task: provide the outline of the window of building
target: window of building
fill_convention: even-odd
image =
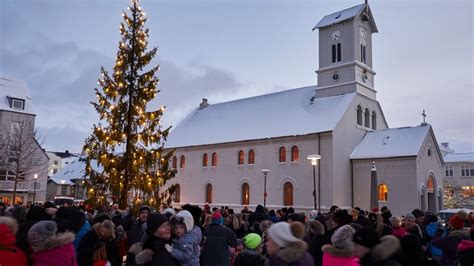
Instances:
[[[205,202],[208,203],[212,203],[212,195],[213,189],[211,184],[209,183],[208,183],[205,188],[206,193],[205,196]]]
[[[336,45],[332,45],[332,63],[335,63],[337,58],[336,49]]]
[[[285,147],[280,147],[279,150],[279,160],[280,164],[282,162],[286,162],[286,151]]]
[[[337,46],[337,61],[340,62],[342,58],[342,54],[341,43],[338,43]]]
[[[176,169],[177,167],[177,157],[175,156],[173,156],[172,161],[172,168]]]
[[[185,156],[183,155],[181,155],[180,160],[180,168],[185,168]]]
[[[372,129],[375,130],[377,129],[377,122],[375,121],[377,121],[376,117],[377,119],[376,114],[374,110],[372,113]]]
[[[255,164],[255,153],[253,149],[251,149],[250,151],[249,149],[248,156],[248,164],[252,165]]]
[[[11,101],[11,108],[17,110],[24,110],[25,101],[22,99],[18,99],[12,98]]]
[[[214,152],[213,154],[212,152],[211,161],[211,166],[215,167],[216,165],[217,167],[218,160],[218,156],[216,152]]]
[[[470,167],[466,165],[461,165],[461,176],[465,177],[474,176],[474,168],[472,169],[470,169]]]
[[[453,166],[446,166],[445,169],[445,173],[446,177],[452,177],[453,175]]]
[[[474,197],[474,186],[462,186],[462,192],[464,196],[469,197]]]
[[[292,145],[291,152],[291,161],[293,162],[297,162],[299,159],[299,150],[297,146],[295,144],[293,147]]]
[[[434,186],[435,188],[434,182],[434,178],[435,177],[431,176],[428,178],[427,185],[427,192],[431,192],[430,193],[434,192]]]
[[[203,167],[207,167],[208,165],[208,154],[206,153],[204,153],[202,157],[202,165]]]
[[[58,171],[58,169],[54,168],[53,170],[53,174],[56,174]]]
[[[15,180],[16,175],[14,171],[8,170],[0,170],[0,180],[11,181]],[[20,172],[19,177],[18,175],[18,180],[21,181],[25,179],[25,174],[24,172]]]
[[[66,196],[67,194],[67,185],[62,185],[61,188],[61,194],[62,196]]]
[[[370,128],[370,112],[368,108],[366,108],[365,111],[365,126],[366,128]]]
[[[70,192],[71,196],[75,198],[76,196],[76,186],[71,186],[71,191]]]
[[[361,49],[361,62],[366,63],[366,46],[362,44],[360,45]]]
[[[249,205],[249,192],[250,194],[249,188],[249,184],[247,183],[243,183],[242,186],[242,193],[241,204],[244,205]]]
[[[283,197],[284,201],[283,204],[286,206],[293,206],[293,186],[291,182],[286,182],[284,185],[284,193]]]
[[[77,191],[76,196],[77,198],[82,199],[83,197],[83,188],[84,187],[80,186],[78,188],[77,186]]]
[[[244,163],[244,154],[243,150],[239,150],[238,155],[238,165],[243,165]]]
[[[362,125],[362,108],[359,104],[357,107],[357,125],[363,126]]]
[[[56,159],[53,163],[54,166],[57,166],[59,163]]]
[[[388,186],[384,183],[383,183],[378,186],[378,201],[388,201]]]
[[[177,184],[175,185],[175,189],[173,193],[172,200],[175,203],[179,203],[180,201],[180,186],[181,185]]]

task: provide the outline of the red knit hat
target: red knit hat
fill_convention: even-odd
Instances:
[[[461,218],[458,214],[456,214],[449,219],[449,223],[453,229],[462,229],[464,226],[465,220]]]
[[[222,216],[220,212],[219,211],[215,211],[213,214],[212,212],[211,219],[218,219],[222,218]]]

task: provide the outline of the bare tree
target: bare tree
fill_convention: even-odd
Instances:
[[[12,121],[10,129],[5,127],[2,133],[2,144],[0,148],[1,155],[0,166],[1,169],[14,176],[13,199],[13,203],[16,203],[16,197],[18,181],[25,180],[26,176],[46,171],[45,170],[48,166],[45,158],[46,156],[38,140],[34,127],[33,121],[26,118],[16,121]]]
[[[466,205],[467,201],[470,200],[474,199],[474,197],[470,196],[470,194],[465,193],[460,186],[456,186],[455,184],[451,183],[445,183],[444,186],[444,203],[445,207],[449,209],[456,208],[460,208]]]

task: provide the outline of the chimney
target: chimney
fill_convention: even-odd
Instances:
[[[68,154],[69,154],[69,150],[65,150],[65,153]]]
[[[208,99],[204,98],[203,97],[202,101],[199,106],[199,110],[201,110],[205,108],[209,105],[208,103]]]
[[[446,148],[450,149],[449,146],[449,142],[442,142],[441,145]]]

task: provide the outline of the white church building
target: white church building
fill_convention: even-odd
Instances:
[[[323,17],[313,29],[319,31],[319,68],[317,72],[317,85],[299,88],[217,104],[209,104],[206,99],[177,126],[169,136],[165,147],[177,150],[172,164],[177,170],[177,176],[167,184],[180,184],[175,197],[176,205],[189,203],[202,205],[206,203],[217,206],[227,205],[237,209],[264,203],[264,192],[266,192],[266,206],[270,208],[289,206],[306,211],[314,209],[316,205],[325,211],[333,204],[345,208],[358,207],[370,209],[370,181],[372,162],[377,166],[377,195],[379,206],[387,206],[396,214],[403,214],[417,208],[436,211],[442,207],[442,174],[443,160],[432,128],[427,122],[415,127],[389,128],[381,106],[376,97],[377,93],[374,83],[375,72],[372,66],[372,34],[379,32],[369,6],[362,4]],[[307,160],[307,156],[316,154],[322,156],[315,167]]]

